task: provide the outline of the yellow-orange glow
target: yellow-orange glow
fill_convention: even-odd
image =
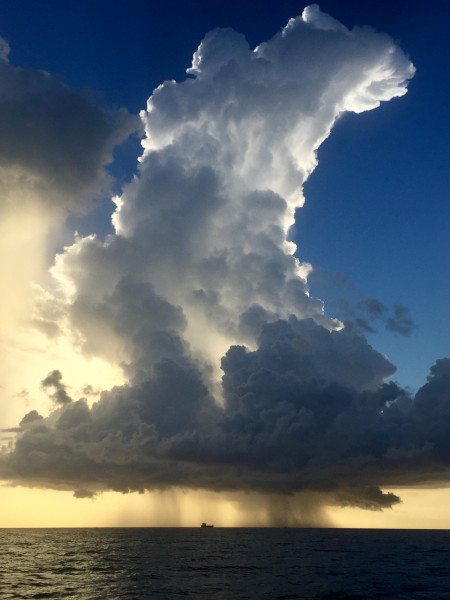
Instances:
[[[424,489],[416,489],[400,488],[398,489],[388,489],[402,498],[402,503],[383,511],[369,511],[353,508],[337,508],[329,509],[329,513],[336,527],[359,528],[430,529],[450,529],[450,488]]]
[[[210,522],[219,527],[271,526],[270,512],[259,494],[221,493],[175,489],[168,491],[126,494],[108,492],[94,499],[77,499],[69,492],[34,489],[1,487],[0,492],[0,501],[2,508],[0,516],[0,527],[138,527],[177,526],[198,527],[202,521]],[[403,489],[393,491],[400,494],[404,500],[402,504],[381,512],[365,511],[360,509],[335,507],[326,509],[322,526],[373,528],[433,528],[450,529],[450,489]],[[278,496],[279,502],[283,505],[285,498]],[[277,497],[271,499],[276,503]]]

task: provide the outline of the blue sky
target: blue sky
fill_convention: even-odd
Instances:
[[[305,186],[306,204],[299,212],[293,236],[299,245],[298,256],[334,276],[334,285],[312,281],[312,292],[325,300],[327,313],[334,317],[339,311],[335,300],[346,298],[354,303],[364,297],[377,298],[388,307],[398,304],[407,307],[416,326],[407,337],[378,328],[378,334],[368,334],[371,345],[388,355],[398,368],[396,380],[415,389],[423,383],[430,365],[448,350],[449,331],[448,238],[448,109],[447,102],[449,87],[447,63],[449,3],[435,2],[424,7],[420,3],[398,0],[388,3],[377,1],[360,2],[328,0],[320,3],[321,8],[348,26],[367,24],[392,36],[410,57],[417,70],[406,96],[383,104],[379,109],[358,115],[348,114],[341,118],[319,152],[319,166]],[[0,2],[1,35],[11,42],[10,62],[23,67],[47,70],[75,89],[86,89],[108,107],[123,107],[138,113],[153,89],[166,79],[183,80],[191,57],[204,33],[215,27],[231,27],[244,33],[252,47],[282,28],[290,17],[301,13],[304,4],[290,1],[271,3],[239,2],[151,2],[134,0],[114,3],[99,1]],[[128,178],[135,167],[139,145],[135,138],[116,151],[117,161],[110,168],[119,180]],[[83,233],[110,231],[108,199],[103,206],[81,221],[71,218],[70,224]]]

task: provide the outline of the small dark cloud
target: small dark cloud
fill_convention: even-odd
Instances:
[[[94,498],[96,494],[89,490],[85,489],[77,489],[76,491],[75,489],[73,496],[76,498],[81,499],[90,498],[90,499]]]
[[[58,370],[54,370],[48,374],[46,378],[41,382],[41,386],[45,391],[50,390],[50,396],[56,403],[63,404],[69,403],[72,401],[71,397],[67,394],[66,387],[62,382],[62,373]]]
[[[401,503],[401,499],[395,494],[391,492],[383,493],[377,485],[368,485],[361,488],[356,487],[352,488],[344,488],[338,495],[338,504],[342,506],[352,506],[362,508],[368,510],[375,510],[379,511],[385,508],[390,508],[395,505]]]
[[[35,423],[43,420],[43,417],[35,410],[31,410],[33,411],[28,412],[22,419],[19,424],[19,427],[22,428],[30,424],[35,424]]]
[[[358,329],[367,333],[375,333],[378,331],[372,327],[368,324],[366,320],[358,316],[355,320]]]
[[[406,336],[410,334],[416,326],[411,316],[409,311],[406,307],[399,305],[394,305],[393,315],[386,320],[385,325],[387,330],[395,332]]]
[[[386,307],[379,300],[372,298],[366,298],[360,301],[357,306],[360,310],[369,314],[374,317],[381,317],[386,311]]]
[[[93,396],[97,396],[102,392],[101,388],[94,388],[92,385],[88,384],[81,389],[81,393],[85,396],[88,397]]]
[[[415,327],[415,324],[408,309],[402,305],[396,304],[391,309],[375,298],[366,298],[355,303],[349,298],[340,298],[336,303],[337,310],[336,316],[344,321],[345,324],[362,333],[378,333],[374,324],[381,324],[389,331],[403,335],[409,335]]]
[[[369,297],[358,300],[362,293],[348,278],[339,273],[330,272],[320,268],[315,267],[307,280],[313,285],[317,285],[322,291],[326,291],[336,299],[330,300],[329,307],[333,307],[333,314],[349,326],[362,333],[377,333],[377,326],[383,326],[389,331],[403,335],[409,335],[416,326],[408,309],[400,304],[396,304],[391,308],[376,298]]]

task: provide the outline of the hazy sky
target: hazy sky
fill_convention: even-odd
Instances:
[[[448,179],[446,31],[448,3],[416,8],[408,2],[321,2],[321,7],[284,1],[266,7],[250,1],[216,6],[206,2],[47,2],[0,2],[0,239],[2,292],[0,303],[0,390],[2,503],[5,507],[0,525],[195,524],[206,519],[221,524],[424,526],[450,527],[450,516],[442,507],[450,477],[450,377],[448,300]]]

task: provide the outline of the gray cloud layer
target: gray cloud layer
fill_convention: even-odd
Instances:
[[[14,201],[7,192],[16,187],[21,190],[22,201],[26,200],[27,192],[48,205],[72,209],[82,205],[83,197],[100,191],[108,183],[103,167],[111,161],[113,148],[139,127],[136,117],[123,110],[108,113],[85,94],[74,92],[47,72],[23,69],[10,64],[8,60],[9,46],[5,40],[0,39],[0,160],[0,172],[1,206]]]
[[[428,382],[413,399],[392,383],[383,383],[396,369],[354,329],[324,315],[323,302],[310,296],[307,281],[309,266],[301,264],[287,235],[296,209],[302,205],[301,186],[316,165],[315,152],[343,111],[365,111],[406,92],[406,83],[415,69],[390,39],[367,28],[348,30],[312,5],[271,40],[252,51],[243,36],[231,30],[214,30],[200,44],[185,83],[166,82],[155,90],[141,116],[147,132],[138,175],[124,190],[112,219],[117,233],[100,242],[95,236],[79,239],[56,259],[53,275],[65,294],[40,307],[50,331],[58,331],[58,319],[65,318],[77,334],[84,352],[121,363],[129,383],[102,393],[101,399],[90,407],[85,399],[71,401],[57,368],[42,381],[59,406],[44,420],[34,410],[23,418],[13,453],[2,455],[2,477],[23,483],[75,490],[78,498],[106,489],[125,491],[179,486],[197,488],[275,492],[320,491],[327,501],[379,509],[399,501],[395,495],[382,493],[379,486],[446,479],[449,460],[444,441],[449,429],[441,417],[448,411],[449,359],[440,360],[433,368]],[[406,310],[398,306],[387,326],[405,332],[412,325]],[[374,317],[384,308],[369,300],[359,309]]]
[[[380,509],[399,501],[395,495],[381,493],[378,485],[410,485],[435,481],[448,481],[450,462],[448,446],[449,414],[450,359],[441,359],[432,369],[428,381],[412,399],[392,382],[376,389],[359,391],[350,385],[356,366],[343,349],[369,350],[364,340],[346,331],[329,333],[310,321],[292,319],[267,325],[264,329],[258,350],[251,352],[240,346],[232,347],[223,359],[225,409],[217,407],[203,382],[198,368],[189,361],[162,359],[157,362],[150,378],[103,393],[102,399],[90,408],[83,399],[66,405],[44,420],[34,411],[24,418],[14,452],[3,462],[3,476],[30,484],[86,490],[92,493],[106,489],[124,491],[162,488],[174,485],[221,490],[243,489],[286,493],[304,490],[320,491],[328,501]],[[320,346],[324,362],[304,351],[313,338],[315,347]],[[339,379],[330,372],[338,361],[342,371]],[[370,369],[365,365],[367,381],[371,379]]]

